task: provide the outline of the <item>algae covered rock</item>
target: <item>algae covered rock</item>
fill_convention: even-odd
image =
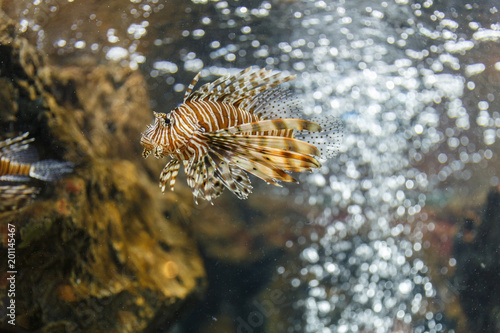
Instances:
[[[195,244],[181,220],[167,214],[179,199],[175,194],[161,195],[151,174],[156,174],[158,165],[141,158],[138,140],[143,125],[149,122],[152,113],[148,106],[148,98],[143,78],[139,73],[116,66],[99,66],[89,63],[76,67],[57,68],[46,65],[43,57],[24,39],[16,35],[15,24],[2,14],[0,20],[0,129],[3,134],[29,131],[40,157],[70,161],[76,164],[73,173],[61,180],[51,183],[35,184],[43,189],[36,201],[20,210],[5,212],[0,217],[2,241],[1,256],[7,258],[8,226],[14,226],[15,254],[15,316],[16,327],[44,332],[64,331],[69,332],[134,332],[167,329],[179,314],[202,295],[205,285],[205,272]],[[0,293],[7,295],[6,277],[10,276],[2,259]],[[4,312],[1,326],[12,329]],[[10,299],[2,296],[2,309]]]

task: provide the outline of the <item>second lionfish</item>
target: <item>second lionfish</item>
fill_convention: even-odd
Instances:
[[[21,135],[3,140],[0,140],[0,212],[7,211],[11,211],[21,207],[28,202],[39,192],[39,188],[33,184],[28,185],[23,183],[31,183],[35,180],[48,181],[56,180],[62,177],[63,175],[72,171],[73,165],[71,162],[67,162],[52,160],[45,160],[39,161],[36,150],[30,144],[35,140],[32,138],[28,138],[29,133],[27,132]]]
[[[264,69],[254,70],[250,67],[234,75],[226,75],[193,91],[201,73],[196,75],[185,94],[183,103],[169,113],[154,113],[155,119],[142,135],[141,143],[144,148],[143,156],[147,157],[152,152],[158,159],[169,155],[171,159],[166,165],[160,175],[160,187],[164,193],[167,183],[172,190],[181,164],[184,164],[188,184],[195,198],[202,198],[209,201],[219,196],[225,186],[240,199],[246,199],[252,188],[247,172],[279,187],[279,181],[298,182],[290,175],[291,171],[305,172],[321,166],[319,159],[333,157],[338,149],[342,133],[341,123],[335,118],[324,117],[309,121],[300,119],[300,103],[289,90],[275,88],[280,84],[293,80],[295,75],[285,75]]]

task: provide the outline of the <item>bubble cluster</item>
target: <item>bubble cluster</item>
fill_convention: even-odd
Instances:
[[[427,302],[437,294],[427,274],[427,267],[419,253],[423,249],[422,222],[428,223],[426,215],[421,213],[429,194],[451,180],[468,181],[473,175],[474,165],[493,158],[494,150],[487,147],[495,143],[498,111],[488,111],[495,95],[490,91],[485,94],[488,101],[479,101],[476,105],[463,105],[478,98],[466,92],[474,90],[474,80],[486,72],[485,61],[472,63],[470,53],[495,34],[489,32],[488,39],[476,33],[456,33],[465,22],[457,23],[455,15],[434,10],[429,18],[433,24],[416,19],[424,13],[421,5],[399,2],[400,7],[383,3],[380,7],[370,6],[360,11],[358,5],[340,1],[330,4],[316,2],[298,15],[290,40],[278,43],[283,53],[295,55],[286,59],[295,71],[303,72],[296,86],[304,91],[305,113],[326,112],[341,116],[346,124],[343,155],[321,170],[321,174],[302,176],[301,180],[309,182],[307,193],[297,195],[296,202],[325,206],[324,213],[315,222],[327,226],[327,234],[302,255],[310,273],[318,273],[319,287],[311,288],[307,302],[299,302],[308,312],[306,331],[359,331],[365,329],[385,332],[394,326],[393,317],[418,331],[438,331],[446,329],[427,308]],[[384,291],[384,286],[375,284],[374,292],[369,289],[371,279],[381,280],[380,271],[390,272],[390,291]],[[402,21],[401,28],[393,29],[383,17]],[[336,322],[324,319],[326,310],[335,319],[340,310],[341,316]],[[310,253],[324,253],[320,261],[311,261]],[[344,274],[344,280],[335,277],[328,267]],[[332,224],[332,219],[346,212],[347,217]],[[399,220],[406,221],[395,229],[390,226]],[[434,7],[431,1],[423,4],[424,10]],[[344,303],[339,302],[338,294],[344,294]],[[324,302],[336,305],[325,310]],[[357,236],[363,238],[356,247]],[[344,284],[346,290],[337,290]]]

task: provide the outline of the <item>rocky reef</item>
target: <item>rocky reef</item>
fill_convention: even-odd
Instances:
[[[121,67],[88,65],[60,68],[47,65],[45,59],[24,39],[16,34],[15,23],[2,14],[0,20],[0,127],[3,134],[29,131],[41,157],[70,161],[75,164],[74,172],[62,180],[53,183],[37,184],[43,189],[36,201],[20,210],[3,213],[1,217],[2,242],[1,257],[7,258],[6,240],[9,224],[15,226],[15,285],[16,327],[43,332],[68,331],[138,332],[169,328],[175,317],[201,296],[206,286],[205,271],[195,243],[179,215],[168,215],[182,195],[183,190],[162,197],[151,175],[159,172],[160,164],[141,159],[140,132],[151,116],[143,77],[138,73]],[[1,279],[2,311],[7,307],[6,261],[2,260]],[[2,327],[9,327],[4,312]]]

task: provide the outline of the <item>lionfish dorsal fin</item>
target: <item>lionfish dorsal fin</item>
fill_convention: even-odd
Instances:
[[[210,83],[205,84],[193,93],[187,99],[187,101],[191,101],[208,98],[217,100],[219,98],[214,96],[216,96],[226,89],[227,86],[231,84],[235,80],[243,76],[247,73],[252,70],[252,67],[249,67],[244,70],[234,75],[228,74],[222,76],[216,80]]]
[[[201,72],[199,72],[193,79],[192,81],[188,87],[185,93],[183,102],[186,102],[190,96],[193,89],[196,85],[198,81],[201,74]]]
[[[218,87],[215,89],[220,89],[220,85],[229,79],[232,76],[229,74],[222,76],[218,79],[210,83],[206,83],[201,87],[194,93],[193,94],[193,99],[202,99],[207,98],[207,96],[211,93],[214,88],[214,87]]]
[[[294,152],[276,148],[263,147],[253,144],[245,144],[240,141],[235,141],[219,138],[212,141],[216,146],[224,146],[232,149],[233,154],[249,157],[248,158],[253,161],[259,161],[275,168],[289,171],[300,172],[311,171],[312,169],[321,167],[320,162],[313,156],[304,153]]]
[[[240,105],[240,107],[245,107],[252,113],[262,119],[275,119],[298,118],[303,118],[301,101],[298,98],[291,90],[287,89],[275,88],[277,89],[270,89],[263,92],[251,100],[251,102],[247,105]]]
[[[295,75],[288,76],[284,76],[280,73],[272,75],[269,70],[266,74],[270,74],[268,76],[258,77],[251,81],[246,84],[245,88],[239,91],[228,98],[230,100],[241,101],[239,107],[246,109],[251,103],[255,97],[266,91],[286,82],[293,80],[295,77]]]
[[[233,75],[227,75],[223,76],[211,83],[207,83],[194,92],[192,90],[198,79],[200,74],[197,75],[186,91],[184,102],[194,101],[200,99],[206,99],[238,105],[243,108],[249,105],[252,101],[254,97],[259,95],[267,90],[294,79],[295,75],[286,76],[281,73],[275,73],[274,75],[272,70],[260,69],[256,71],[252,72],[252,67],[249,67]]]

